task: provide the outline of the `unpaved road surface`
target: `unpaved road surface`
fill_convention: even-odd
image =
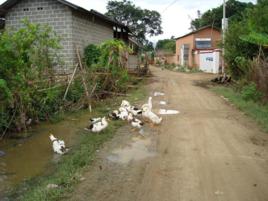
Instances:
[[[98,154],[93,166],[88,169],[72,194],[69,199],[73,201],[268,201],[268,135],[262,132],[255,123],[225,100],[206,89],[195,85],[196,80],[208,79],[212,75],[200,74],[183,74],[152,68],[153,77],[148,87],[150,95],[155,91],[165,92],[165,96],[153,97],[153,105],[155,112],[160,108],[176,109],[180,111],[179,115],[165,116],[162,124],[157,127],[145,126],[145,138],[131,130],[128,126],[122,128],[113,140],[105,144]],[[167,106],[159,106],[160,99],[168,102]]]

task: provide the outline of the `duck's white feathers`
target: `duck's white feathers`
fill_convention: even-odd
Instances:
[[[150,97],[149,96],[148,101],[146,104],[142,105],[142,109],[146,107],[150,110],[152,110],[152,97]]]
[[[142,121],[136,118],[134,118],[131,122],[132,127],[136,128],[141,129],[144,124]]]
[[[153,123],[156,124],[160,124],[162,120],[163,119],[159,117],[154,113],[150,110],[149,109],[148,107],[144,107],[143,109],[142,116],[148,119]]]
[[[108,125],[108,122],[104,116],[102,119],[101,117],[101,121],[94,123],[90,125],[86,129],[96,133],[100,132],[105,129]]]
[[[55,135],[51,134],[49,137],[52,142],[53,151],[56,153],[61,154],[63,154],[67,152],[67,150],[65,146],[65,142],[62,140],[60,140],[53,136]]]

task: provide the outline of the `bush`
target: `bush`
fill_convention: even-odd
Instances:
[[[101,54],[100,49],[97,45],[91,44],[87,46],[84,51],[84,58],[87,66],[90,67],[94,64],[96,64],[100,61],[99,60]]]
[[[26,122],[30,119],[37,119],[37,120],[46,118],[51,114],[58,110],[60,97],[62,97],[62,92],[58,87],[54,87],[55,83],[53,76],[53,63],[57,62],[57,50],[60,48],[59,43],[59,39],[49,26],[43,26],[36,24],[29,23],[29,20],[23,20],[23,27],[17,31],[13,32],[4,31],[0,38],[0,56],[1,60],[0,65],[0,99],[1,103],[0,108],[1,123],[0,128],[0,132],[6,130],[8,126],[15,128],[20,131],[27,128]],[[11,121],[10,125],[6,124]]]
[[[65,82],[60,83],[54,74],[53,64],[60,62],[57,60],[57,52],[59,48],[59,39],[55,34],[50,27],[37,24],[33,24],[24,19],[22,28],[17,31],[11,32],[5,31],[0,37],[0,100],[0,133],[5,133],[8,129],[11,130],[21,131],[26,130],[31,123],[27,122],[37,122],[40,120],[47,120],[63,109],[65,105],[72,106],[77,103],[82,105],[85,94],[85,90],[81,80],[81,73],[84,74],[85,81],[88,89],[92,90],[95,83],[97,83],[97,92],[103,93],[103,91],[113,91],[117,92],[126,91],[129,78],[126,67],[128,47],[122,41],[110,40],[104,43],[100,47],[93,45],[89,45],[85,51],[85,58],[90,68],[78,72],[70,88],[66,98],[67,103],[63,101],[63,98],[66,87]],[[93,73],[100,70],[102,75],[97,76]]]
[[[247,101],[252,101],[256,102],[260,100],[262,97],[262,93],[258,91],[255,83],[250,83],[250,84],[243,87],[241,93],[243,99]]]

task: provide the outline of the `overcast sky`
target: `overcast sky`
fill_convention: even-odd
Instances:
[[[162,0],[133,0],[132,2],[137,6],[148,9],[157,11],[161,14],[162,18],[162,25],[164,33],[162,35],[155,37],[151,37],[153,38],[149,39],[155,42],[159,39],[169,38],[172,36],[178,37],[185,34],[189,32],[190,23],[191,19],[197,18],[197,10],[200,10],[202,13],[209,9],[219,6],[224,0]],[[80,6],[90,10],[90,9],[94,9],[102,13],[106,13],[106,7],[108,0],[67,0]],[[239,0],[245,2],[251,2],[255,3],[257,0]],[[0,4],[4,2],[6,0],[0,0]]]

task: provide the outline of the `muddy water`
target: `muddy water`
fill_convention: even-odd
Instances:
[[[125,147],[113,150],[111,155],[108,156],[107,159],[112,162],[124,164],[127,164],[132,161],[137,161],[142,160],[146,158],[155,156],[155,152],[154,151],[150,149],[152,144],[152,140],[150,138],[144,139],[143,139],[139,137],[134,137],[131,142],[126,146]]]
[[[53,152],[51,143],[48,136],[50,132],[60,139],[64,139],[66,146],[70,146],[74,145],[77,140],[79,136],[78,131],[83,129],[87,123],[89,118],[89,113],[84,111],[78,114],[72,115],[65,120],[59,123],[53,124],[46,123],[39,126],[31,131],[32,137],[22,140],[5,140],[0,142],[0,150],[4,151],[5,155],[0,158],[0,199],[3,194],[8,190],[12,189],[16,185],[23,181],[44,173],[54,162],[58,160],[60,156],[54,154]]]

